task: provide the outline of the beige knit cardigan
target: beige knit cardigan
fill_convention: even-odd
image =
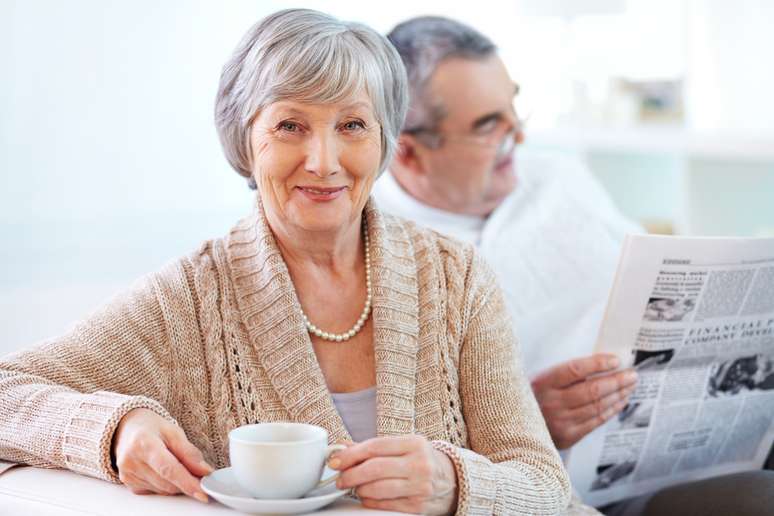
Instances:
[[[350,438],[329,393],[304,324],[299,302],[285,263],[260,208],[237,224],[227,237],[205,242],[198,251],[147,277],[72,329],[70,333],[0,360],[0,458],[45,467],[61,467],[118,483],[110,458],[111,438],[121,417],[135,407],[145,407],[177,422],[210,463],[222,468],[228,465],[227,432],[238,425],[270,421],[295,421],[321,425],[329,431],[332,442]],[[458,514],[553,514],[563,511],[570,498],[569,481],[520,365],[511,326],[495,277],[470,247],[376,210],[371,200],[365,209],[371,245],[373,285],[373,319],[377,391],[377,430],[379,435],[422,434],[455,463],[459,485]]]

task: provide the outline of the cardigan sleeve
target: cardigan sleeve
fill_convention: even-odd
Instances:
[[[570,499],[571,491],[569,479],[552,441],[521,365],[516,342],[501,292],[491,271],[475,254],[468,275],[464,307],[467,323],[462,340],[459,359],[460,393],[463,415],[467,429],[470,449],[453,446],[449,443],[435,442],[436,447],[447,454],[456,466],[459,493],[457,514],[556,514],[564,511]]]
[[[0,459],[46,467],[60,467],[118,483],[117,476],[111,465],[110,453],[113,434],[123,415],[135,408],[147,408],[172,421],[164,406],[171,391],[170,353],[162,311],[153,286],[150,276],[71,329],[66,335],[43,343],[37,347],[0,358]]]

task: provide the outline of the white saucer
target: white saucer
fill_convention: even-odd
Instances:
[[[201,479],[201,487],[209,495],[222,504],[242,512],[253,514],[295,514],[309,512],[325,506],[345,495],[346,491],[336,489],[334,484],[312,491],[302,498],[296,499],[258,499],[253,497],[246,491],[239,486],[231,467],[217,470]],[[327,478],[336,472],[326,468],[323,478]]]

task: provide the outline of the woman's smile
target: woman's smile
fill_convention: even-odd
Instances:
[[[343,192],[347,191],[347,186],[335,186],[331,187],[313,186],[296,186],[295,189],[301,193],[305,197],[310,200],[318,202],[326,202],[334,200],[341,196]]]

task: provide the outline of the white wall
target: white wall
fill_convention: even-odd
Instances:
[[[249,22],[273,7],[266,1],[251,16],[246,9],[220,9],[216,3],[89,1],[91,2],[30,1],[2,3],[3,79],[0,89],[3,120],[2,165],[4,173],[0,212],[4,220],[27,219],[31,213],[58,218],[133,215],[137,212],[207,210],[229,210],[241,185],[222,160],[212,122],[212,107],[220,66]]]
[[[251,192],[223,158],[212,121],[212,107],[220,68],[246,27],[278,6],[271,2],[234,2],[226,9],[220,2],[90,1],[73,2],[24,0],[0,2],[0,236],[3,240],[0,277],[0,353],[60,332],[102,300],[144,273],[158,268],[163,262],[190,251],[205,238],[221,235],[251,206]]]
[[[744,0],[733,2],[722,0],[691,0],[692,16],[687,20],[688,64],[687,74],[689,79],[686,97],[690,124],[694,129],[725,130],[731,129],[754,134],[764,133],[774,135],[774,102],[771,95],[774,90],[774,69],[771,65],[771,52],[774,47],[774,36],[771,31],[774,20],[774,3],[769,0]]]

